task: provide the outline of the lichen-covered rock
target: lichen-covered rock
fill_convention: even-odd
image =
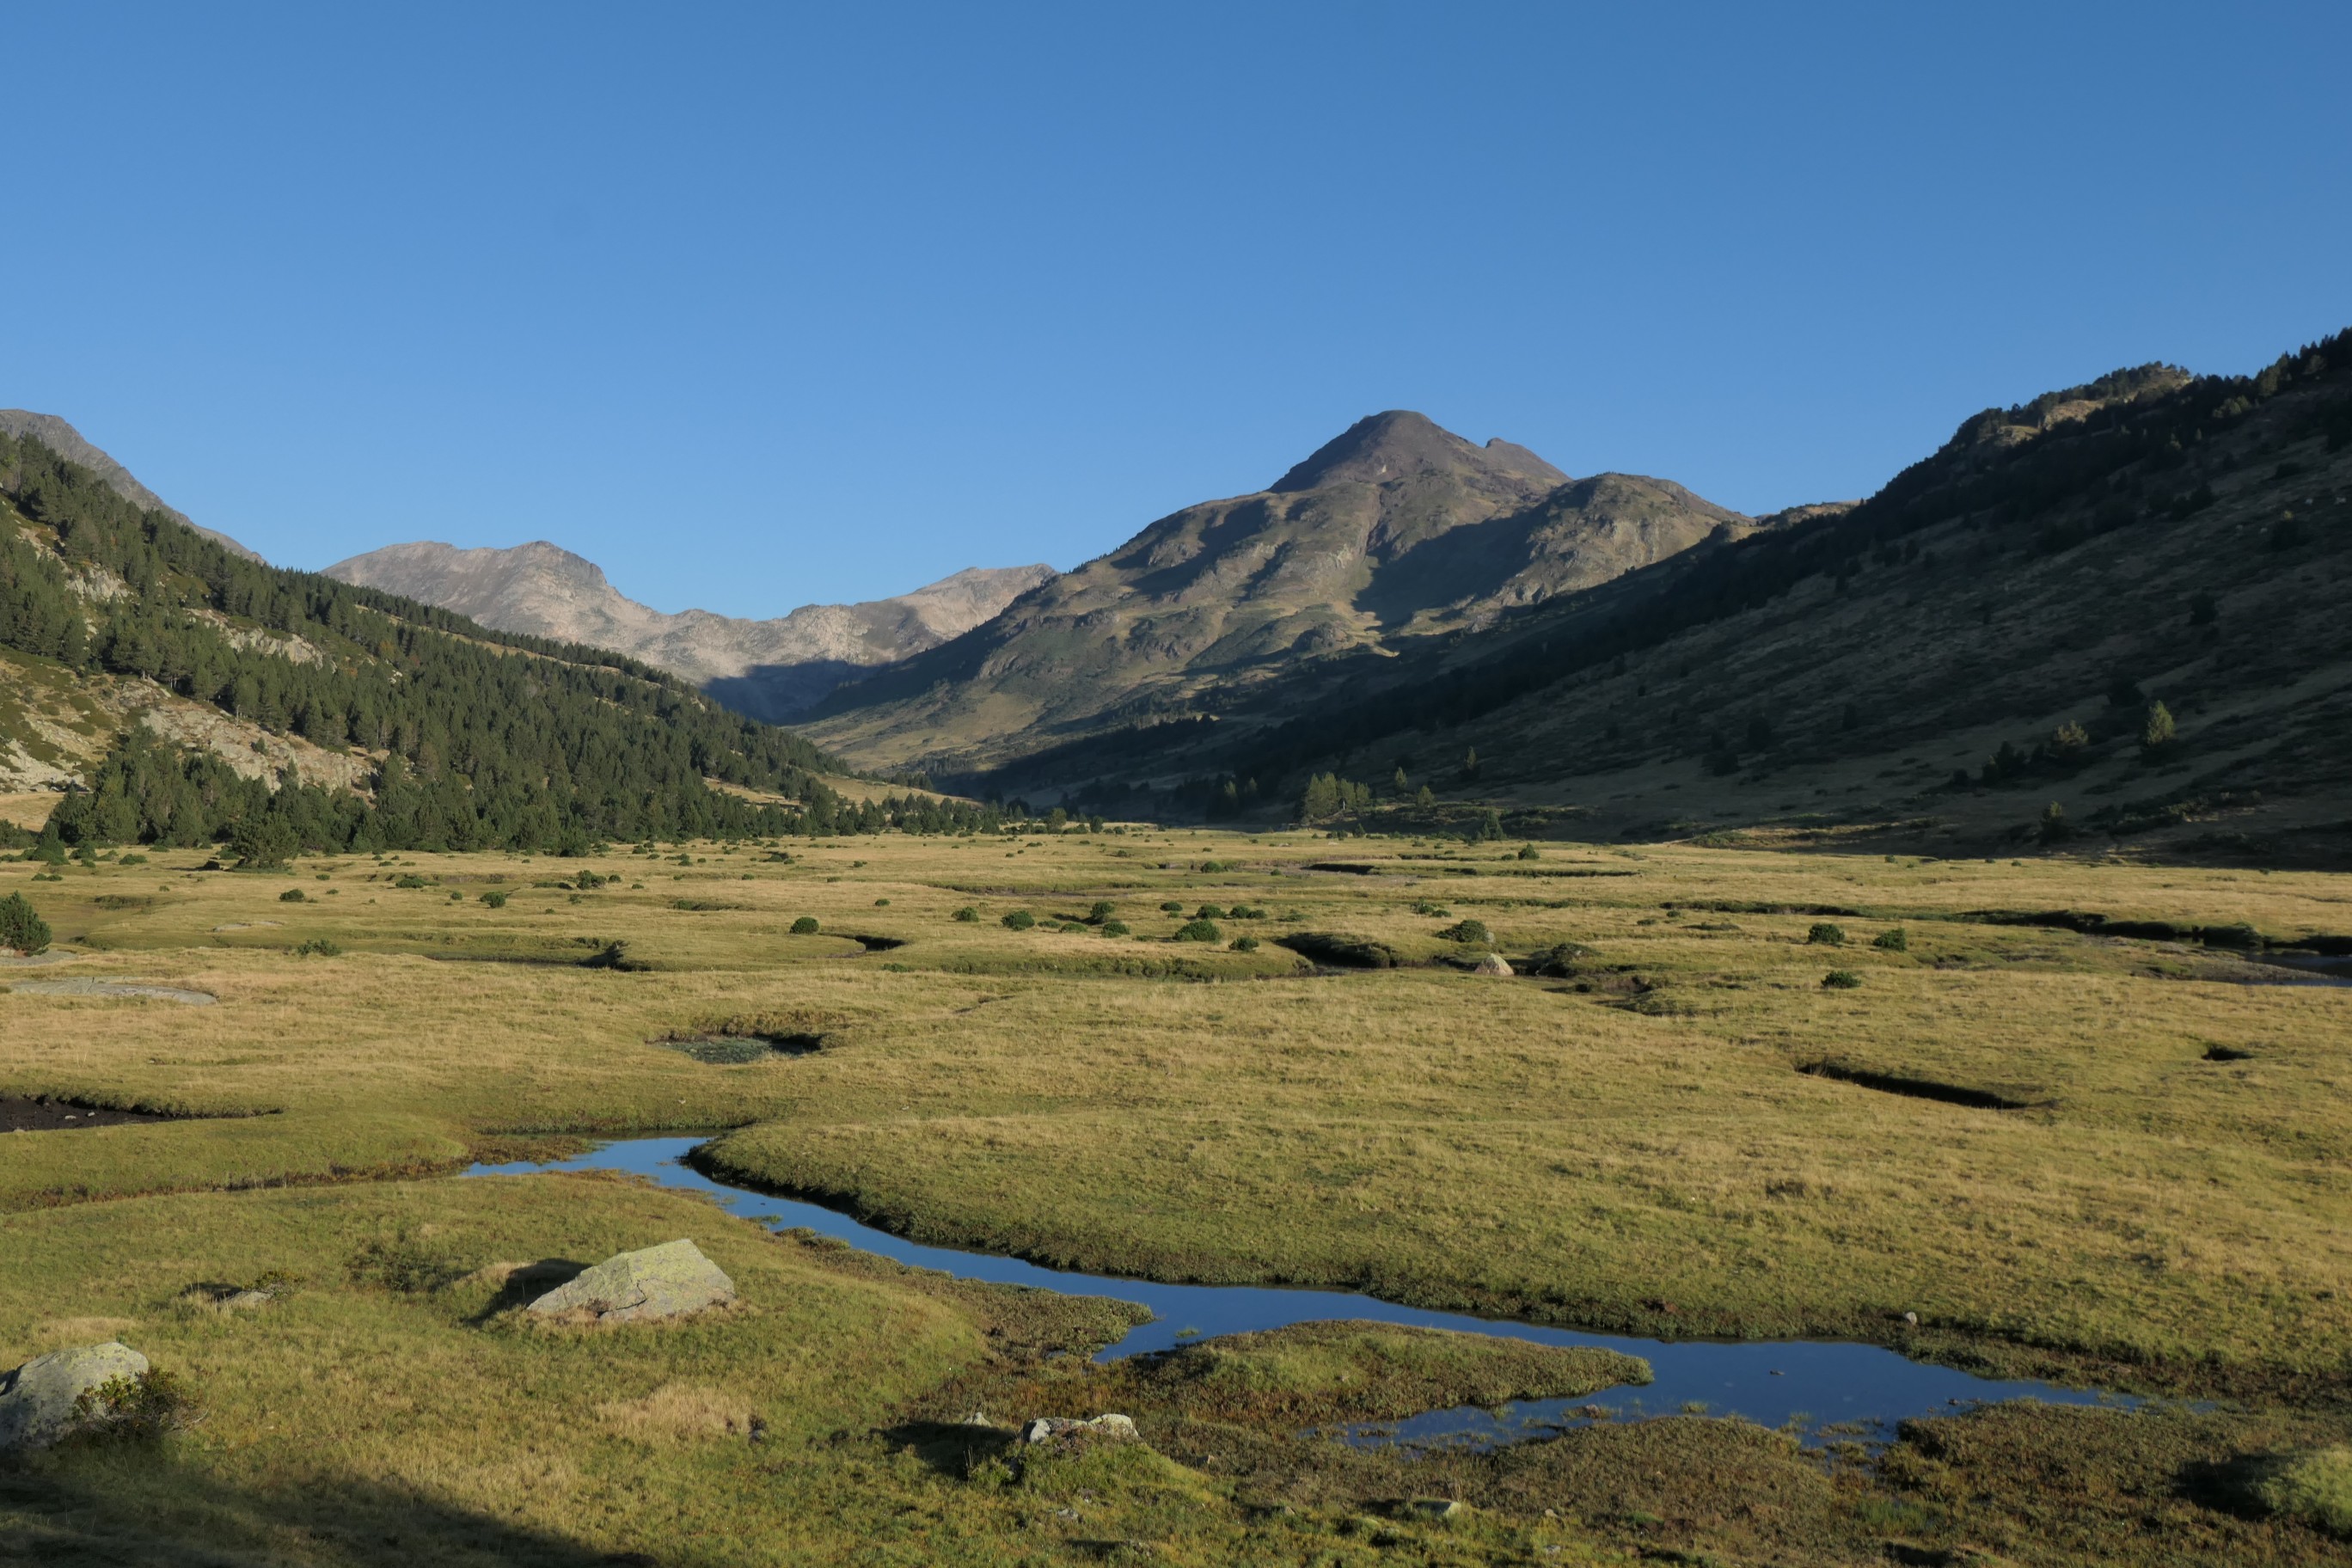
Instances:
[[[1021,1442],[1033,1445],[1055,1440],[1088,1437],[1124,1442],[1139,1441],[1139,1435],[1131,1418],[1125,1415],[1113,1413],[1088,1419],[1047,1416],[1034,1418],[1024,1426],[1021,1432]]]
[[[150,1370],[147,1357],[118,1342],[107,1342],[62,1350],[30,1360],[0,1378],[0,1450],[37,1447],[55,1443],[88,1423],[88,1415],[77,1406],[79,1399],[113,1379],[140,1377]]]
[[[589,1315],[603,1322],[623,1322],[678,1317],[734,1301],[738,1296],[731,1279],[698,1250],[690,1239],[683,1239],[617,1255],[529,1303],[528,1311],[543,1316]]]

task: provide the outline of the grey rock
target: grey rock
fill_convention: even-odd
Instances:
[[[117,1377],[137,1377],[150,1370],[147,1357],[115,1342],[60,1350],[26,1362],[0,1379],[0,1450],[37,1447],[55,1443],[86,1424],[88,1418],[76,1408],[79,1397]]]
[[[683,1238],[655,1247],[619,1254],[529,1303],[530,1313],[555,1317],[584,1312],[602,1322],[622,1322],[675,1318],[734,1301],[738,1295],[730,1279],[698,1249],[691,1240]]]
[[[1494,977],[1511,977],[1515,973],[1511,965],[1497,953],[1488,952],[1480,961],[1472,973],[1477,975]]]
[[[1113,1413],[1088,1419],[1048,1416],[1034,1418],[1022,1427],[1021,1441],[1033,1445],[1061,1439],[1094,1437],[1113,1441],[1129,1442],[1139,1441],[1139,1435],[1131,1418],[1125,1415]]]

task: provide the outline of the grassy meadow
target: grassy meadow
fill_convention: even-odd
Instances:
[[[160,1444],[71,1448],[0,1472],[0,1561],[289,1563],[1245,1562],[1906,1561],[2340,1562],[2341,1542],[2249,1500],[2248,1466],[2352,1438],[2352,1100],[2345,1093],[2352,992],[2299,984],[2228,948],[1972,920],[1982,912],[2071,910],[2294,940],[2352,933],[2352,883],[2325,874],[1547,843],[1539,847],[1150,830],[996,838],[870,837],[613,849],[583,858],[416,855],[304,859],[284,873],[208,872],[195,851],[0,869],[55,928],[61,962],[0,967],[0,1090],[192,1118],[0,1138],[0,1362],[118,1335],[183,1380],[201,1418]],[[689,1196],[593,1175],[446,1179],[469,1161],[565,1152],[600,1136],[709,1130],[714,1173],[832,1202],[912,1237],[1158,1279],[1345,1285],[1402,1300],[1656,1336],[1863,1338],[1959,1365],[2191,1400],[2141,1413],[2009,1407],[1916,1424],[1886,1451],[1815,1451],[1748,1424],[1682,1416],[1417,1462],[1299,1435],[1346,1365],[1357,1409],[1484,1401],[1575,1378],[1401,1334],[1213,1344],[1215,1375],[1086,1367],[1127,1309],[965,1283],[761,1230]],[[692,1324],[596,1333],[523,1326],[505,1269],[690,1236],[743,1287],[743,1307]],[[1017,1415],[1130,1412],[1150,1447],[1029,1458],[1003,1448]],[[28,990],[57,980],[142,982],[214,995],[205,1006]],[[221,1314],[181,1299],[190,1285],[297,1280],[260,1311]],[[1376,944],[1394,967],[1318,966],[1280,943],[1307,934]],[[751,1062],[702,1060],[683,1043],[782,1039]],[[1209,905],[1217,941],[1173,941]],[[1469,973],[1491,945],[1523,973]]]

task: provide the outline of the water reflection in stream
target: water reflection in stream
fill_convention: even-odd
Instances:
[[[780,1198],[713,1181],[681,1163],[698,1137],[624,1140],[562,1162],[474,1166],[469,1176],[603,1169],[641,1174],[668,1187],[703,1193],[729,1210],[777,1229],[804,1228],[902,1263],[973,1279],[1139,1302],[1156,1314],[1096,1358],[1105,1361],[1171,1349],[1192,1340],[1321,1321],[1357,1320],[1443,1329],[1552,1344],[1597,1346],[1643,1358],[1655,1380],[1570,1400],[1530,1401],[1496,1411],[1435,1411],[1399,1423],[1366,1424],[1339,1433],[1350,1441],[1426,1446],[1507,1442],[1596,1419],[1626,1420],[1690,1411],[1742,1416],[1772,1427],[1802,1420],[1810,1444],[1852,1435],[1884,1440],[1902,1418],[1949,1412],[1974,1403],[2032,1397],[2053,1403],[2133,1405],[2129,1398],[2032,1382],[1981,1379],[1953,1368],[1915,1362],[1879,1346],[1844,1342],[1664,1341],[1602,1334],[1395,1305],[1366,1295],[1328,1289],[1165,1284],[1048,1268],[1016,1258],[918,1244],[866,1226],[817,1204]]]

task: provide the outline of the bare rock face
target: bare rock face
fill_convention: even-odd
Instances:
[[[655,1247],[619,1254],[530,1302],[527,1310],[535,1315],[554,1318],[584,1313],[600,1322],[614,1323],[676,1318],[735,1301],[738,1294],[730,1279],[699,1251],[690,1239],[683,1238]]]
[[[47,1447],[72,1434],[90,1419],[77,1405],[83,1394],[92,1393],[114,1378],[138,1378],[150,1369],[146,1356],[114,1341],[58,1351],[33,1359],[0,1378],[0,1451]]]

